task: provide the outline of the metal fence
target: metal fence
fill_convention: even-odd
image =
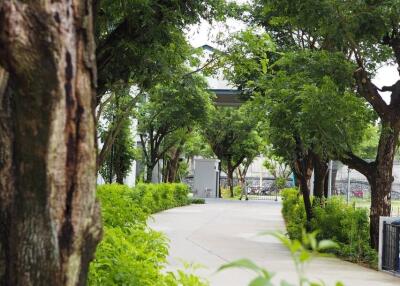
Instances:
[[[382,265],[382,269],[395,272],[400,272],[399,257],[400,251],[399,253],[400,235],[400,225],[396,225],[391,223],[384,222],[383,227],[383,242]]]
[[[275,184],[275,179],[271,177],[265,177],[261,178],[257,177],[247,177],[245,184],[245,190],[247,194],[247,198],[251,200],[272,200],[277,201],[280,196],[279,190]],[[220,184],[221,188],[228,188],[226,177],[220,177]],[[239,183],[237,179],[234,179],[234,185],[238,185]],[[289,187],[291,186],[291,182],[288,181],[287,186]]]
[[[370,187],[367,181],[357,180],[351,180],[350,183],[349,194],[347,190],[349,186],[347,180],[336,180],[332,188],[332,196],[342,196],[345,200],[349,200],[351,203],[355,202],[357,206],[369,207],[370,203],[371,195]],[[392,205],[391,210],[391,216],[400,216],[400,184],[395,183],[392,185],[391,198]]]

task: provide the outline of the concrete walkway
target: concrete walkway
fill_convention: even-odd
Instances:
[[[155,215],[154,220],[149,222],[150,226],[157,230],[164,232],[170,238],[170,252],[169,261],[171,270],[182,268],[182,261],[198,263],[206,267],[195,272],[199,275],[208,279],[212,286],[245,286],[254,277],[253,273],[239,269],[228,270],[216,273],[217,268],[228,262],[241,258],[248,258],[272,272],[276,273],[275,281],[284,280],[296,284],[297,278],[289,253],[278,241],[271,237],[257,235],[261,232],[266,231],[284,230],[284,223],[280,213],[281,203],[271,201],[236,201],[210,200],[204,205],[193,205],[185,207],[172,209]],[[400,285],[400,279],[395,277],[334,258],[319,258],[307,266],[307,276],[315,280],[323,279],[328,285],[332,285],[339,280],[348,286],[377,286]]]

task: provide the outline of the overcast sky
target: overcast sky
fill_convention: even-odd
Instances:
[[[212,25],[205,21],[204,21],[197,25],[191,27],[187,32],[187,36],[190,42],[194,47],[198,47],[207,44],[214,47],[217,46],[215,42],[218,34],[223,33],[224,37],[237,32],[246,28],[245,23],[237,20],[229,19],[224,23],[215,23]],[[379,88],[386,85],[393,85],[399,78],[396,66],[390,66],[386,65],[381,67],[373,81]],[[390,93],[388,92],[382,94],[385,100],[389,102]],[[248,2],[245,0],[237,0],[237,2]]]

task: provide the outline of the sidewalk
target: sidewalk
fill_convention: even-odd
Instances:
[[[284,230],[284,223],[280,211],[281,203],[271,201],[238,201],[208,200],[206,205],[194,205],[173,209],[154,215],[154,220],[149,220],[149,225],[153,228],[164,232],[170,238],[170,270],[182,268],[182,261],[198,263],[206,267],[195,272],[208,279],[212,286],[245,286],[255,276],[250,272],[239,269],[233,269],[220,272],[214,272],[223,264],[241,258],[248,258],[272,272],[276,273],[275,281],[285,280],[295,284],[298,280],[288,251],[273,237],[259,235],[260,232],[269,231]],[[314,280],[323,280],[329,285],[333,285],[337,281],[341,281],[347,286],[378,286],[400,285],[400,279],[395,277],[334,258],[320,258],[310,263],[307,268],[308,277]]]

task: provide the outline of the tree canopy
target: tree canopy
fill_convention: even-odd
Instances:
[[[98,72],[98,94],[101,95],[108,90],[115,84],[126,82],[137,85],[142,89],[150,88],[158,83],[170,80],[174,73],[174,69],[180,67],[187,59],[192,50],[185,37],[183,31],[189,25],[197,23],[202,19],[210,20],[223,18],[225,8],[225,0],[196,0],[184,1],[180,0],[170,1],[152,0],[148,1],[136,0],[121,0],[115,1],[111,0],[101,1],[96,1],[95,22],[97,48],[96,53]]]
[[[233,172],[246,160],[253,160],[256,155],[260,154],[263,143],[262,139],[257,131],[258,123],[254,120],[256,117],[249,116],[248,109],[245,104],[239,108],[231,107],[217,107],[211,112],[209,121],[202,129],[203,136],[209,144],[214,153],[221,162],[226,171],[228,178],[228,185],[230,188],[232,198],[233,196]]]
[[[148,94],[143,103],[139,105],[138,112],[138,133],[141,139],[147,169],[147,180],[151,182],[151,173],[154,167],[167,151],[177,143],[177,136],[180,137],[179,132],[188,132],[198,124],[206,120],[207,114],[211,107],[211,95],[207,90],[207,84],[201,76],[194,74],[180,78],[175,81],[168,84],[160,84],[151,89]]]

